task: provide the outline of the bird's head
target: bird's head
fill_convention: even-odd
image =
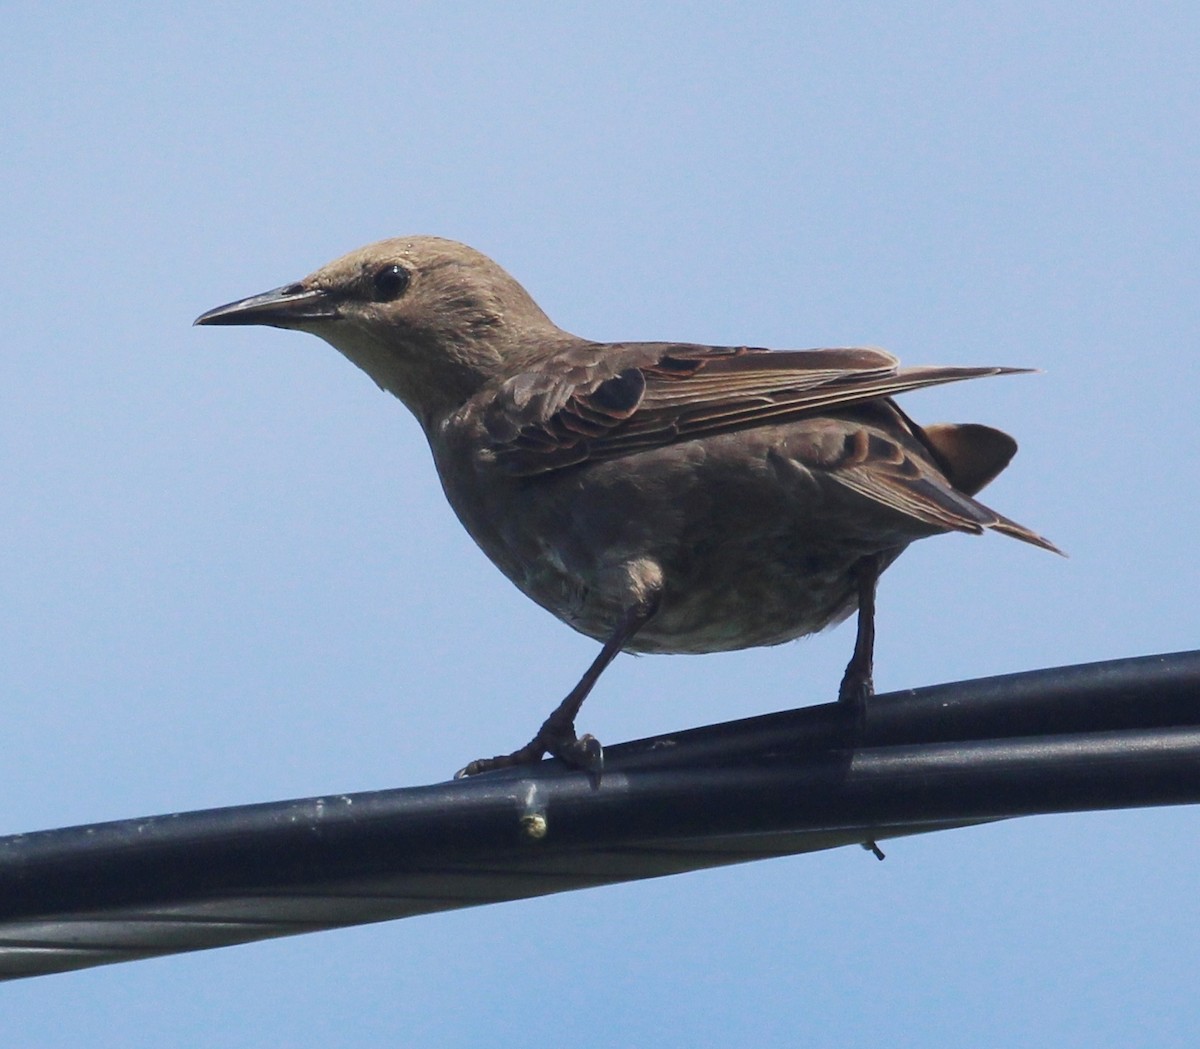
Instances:
[[[537,356],[551,351],[566,336],[546,316],[520,284],[488,257],[466,245],[436,237],[415,236],[379,241],[338,258],[299,281],[209,310],[195,320],[198,325],[265,325],[309,332],[323,338],[369,375],[379,386],[403,400],[427,428],[441,415],[459,406],[490,380],[512,374]]]

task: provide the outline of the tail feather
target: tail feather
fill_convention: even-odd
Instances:
[[[1005,469],[1017,451],[1017,441],[1002,431],[979,424],[949,424],[941,423],[920,427],[910,421],[916,433],[931,450],[948,478],[957,490],[973,496]]]
[[[1017,451],[1017,442],[1005,432],[979,424],[934,424],[922,427],[914,427],[917,434],[931,450],[948,479],[959,492],[972,497],[994,479],[1008,464]],[[1066,556],[1055,544],[1022,525],[972,499],[990,518],[982,523],[987,528],[1061,555]]]

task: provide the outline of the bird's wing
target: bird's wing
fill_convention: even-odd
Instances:
[[[978,533],[991,529],[1059,554],[1060,550],[1050,541],[980,502],[954,485],[930,453],[927,434],[904,417],[894,406],[880,404],[879,419],[865,415],[861,426],[841,419],[831,425],[824,441],[816,441],[809,446],[805,465],[819,467],[832,479],[871,500],[939,530]],[[1001,435],[1015,452],[1015,443],[1005,435]],[[889,414],[902,424],[897,426],[888,421]]]
[[[899,368],[897,358],[879,349],[859,348],[788,351],[649,343],[641,344],[585,344],[559,355],[542,367],[514,376],[487,393],[484,423],[497,457],[518,475],[545,473],[583,462],[614,458],[650,447],[772,423],[782,423],[927,386],[1021,370],[1008,368],[924,367]]]
[[[900,367],[896,357],[874,347],[791,351],[644,343],[640,344],[580,344],[541,366],[508,379],[483,395],[483,420],[495,457],[516,475],[534,476],[693,438],[809,418],[927,386],[1027,370],[1001,367]],[[864,496],[937,529],[976,532],[991,528],[1053,551],[1053,544],[957,490],[942,467],[940,447],[890,403],[864,418],[861,426],[842,420],[808,445],[804,463]]]

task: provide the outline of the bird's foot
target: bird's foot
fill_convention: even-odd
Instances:
[[[855,673],[853,667],[848,667],[840,685],[838,700],[847,714],[853,726],[855,738],[860,738],[865,729],[866,721],[867,705],[875,693],[871,674]]]
[[[573,722],[562,722],[551,715],[528,744],[509,754],[475,760],[456,773],[454,778],[463,778],[499,769],[538,763],[545,754],[558,758],[570,767],[586,772],[597,786],[603,769],[603,748],[599,741],[589,733],[577,737]]]

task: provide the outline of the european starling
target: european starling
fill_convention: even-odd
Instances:
[[[435,237],[415,236],[382,241],[346,255],[297,282],[207,311],[197,325],[259,324],[311,332],[327,341],[412,410],[426,433],[446,496],[475,542],[524,593],[572,627],[603,643],[597,658],[528,744],[510,754],[471,762],[463,775],[539,760],[547,752],[595,773],[603,752],[594,737],[575,735],[576,713],[603,670],[619,652],[703,653],[779,644],[825,628],[858,611],[858,638],[838,696],[856,718],[872,693],[874,597],[878,576],[913,540],[940,533],[997,531],[1051,551],[1054,544],[972,498],[1009,463],[1017,445],[1007,434],[979,424],[916,425],[891,398],[910,389],[1025,370],[999,367],[900,367],[895,357],[877,348],[785,350],[659,342],[596,343],[562,331],[502,267],[466,245]]]

